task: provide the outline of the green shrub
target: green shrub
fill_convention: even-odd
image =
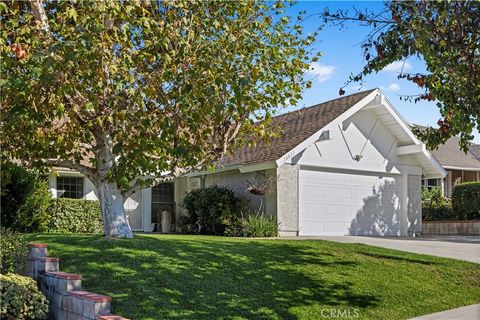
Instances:
[[[425,221],[432,221],[453,220],[459,220],[458,216],[452,208],[451,206],[445,205],[447,206],[439,207],[422,207],[422,220]]]
[[[4,275],[0,274],[0,299],[1,303],[0,318],[12,320],[24,320],[47,319],[48,309],[48,302],[47,300],[38,289],[36,283],[33,279],[15,274],[10,273]]]
[[[245,237],[277,237],[278,225],[276,219],[271,217],[266,217],[262,215],[249,215],[245,220],[244,225],[244,229],[243,233]]]
[[[1,202],[0,211],[2,227],[7,228],[11,228],[17,220],[19,210],[25,203],[30,195],[34,192],[37,179],[37,175],[21,166],[8,162],[6,163],[2,163],[1,172]]]
[[[48,187],[48,181],[41,179],[37,179],[34,184],[34,189],[30,195],[27,198],[24,204],[19,208],[17,218],[13,225],[14,229],[23,232],[43,232],[47,231],[48,225],[51,219],[49,212],[47,211],[52,200],[52,197]]]
[[[459,220],[476,220],[480,219],[480,182],[469,182],[460,184],[455,186],[452,193],[452,205],[453,209],[458,216]]]
[[[275,218],[271,217],[266,217],[259,213],[255,213],[247,216],[232,220],[232,222],[226,227],[225,234],[226,236],[245,237],[276,237],[278,230],[278,224]]]
[[[442,188],[430,188],[422,187],[422,220],[427,221],[455,220],[457,220],[457,216],[452,208],[451,201],[443,196]]]
[[[0,228],[0,273],[3,274],[13,272],[17,272],[17,270],[25,268],[26,260],[26,256],[27,252],[26,243],[22,235],[14,232],[10,229]]]
[[[448,206],[450,205],[450,201],[446,198],[444,197],[443,192],[441,188],[431,188],[423,187],[422,190],[422,204],[424,207],[431,208],[438,208]]]
[[[235,197],[233,191],[227,188],[215,186],[205,188],[192,190],[184,197],[183,205],[189,213],[186,219],[187,232],[202,234],[217,235],[223,235],[227,226],[239,217],[241,208],[241,203],[239,199]]]
[[[11,163],[3,163],[1,179],[2,177],[1,208],[1,216],[2,226],[6,228],[11,228],[16,231],[25,232],[39,232],[46,231],[47,226],[50,219],[47,210],[49,203],[52,198],[48,189],[48,185],[47,181],[37,174],[21,166]]]
[[[103,224],[99,202],[90,200],[85,200],[61,198],[57,198],[52,201],[48,209],[51,219],[47,229],[51,232],[66,233],[103,233]]]

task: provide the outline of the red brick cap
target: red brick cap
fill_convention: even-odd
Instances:
[[[108,315],[101,315],[96,317],[96,320],[129,320],[129,319],[116,315],[110,314]]]
[[[48,262],[59,262],[60,260],[60,258],[54,257],[40,257],[35,259],[38,260]]]
[[[94,293],[86,291],[71,291],[70,294],[71,296],[76,297],[80,299],[96,302],[109,302],[111,301],[111,297]]]
[[[42,243],[30,243],[29,242],[28,247],[39,248],[47,248],[48,246],[48,244]]]
[[[52,272],[46,272],[45,274],[49,276],[51,276],[62,279],[73,280],[78,280],[82,279],[82,275],[78,274],[69,273],[58,271],[54,271]]]

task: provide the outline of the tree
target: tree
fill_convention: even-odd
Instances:
[[[1,2],[1,68],[2,158],[20,159],[27,165],[39,167],[51,166],[71,168],[84,174],[95,186],[102,210],[106,236],[133,237],[124,213],[123,201],[135,191],[159,181],[166,180],[186,172],[207,166],[244,142],[247,136],[268,138],[273,132],[266,129],[275,107],[286,103],[294,104],[309,81],[303,80],[303,73],[316,55],[309,47],[316,35],[303,35],[300,27],[293,25],[282,10],[283,4],[246,1],[47,1],[26,1]]]
[[[442,117],[438,122],[439,129],[429,128],[423,131],[417,130],[417,134],[427,143],[428,147],[434,149],[454,135],[460,135],[462,150],[467,151],[473,136],[471,131],[475,128],[480,131],[480,2],[476,1],[395,1],[387,2],[382,12],[360,11],[356,10],[351,14],[344,10],[333,13],[325,10],[321,15],[325,23],[344,26],[345,22],[352,21],[373,29],[362,44],[362,52],[366,62],[360,74],[352,75],[346,84],[362,81],[364,76],[381,70],[389,64],[413,56],[421,57],[426,65],[427,74],[411,74],[402,70],[397,77],[414,83],[424,91],[420,95],[402,97],[408,100],[416,102],[423,100],[436,101]],[[340,93],[345,93],[342,87]]]

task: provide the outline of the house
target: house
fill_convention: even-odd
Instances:
[[[431,151],[431,152],[447,172],[447,174],[443,179],[437,178],[426,178],[422,179],[422,186],[430,188],[434,187],[442,188],[445,196],[450,198],[454,186],[460,183],[475,181],[480,181],[480,145],[472,143],[467,153],[461,150],[459,146],[459,137],[454,136],[447,140],[445,144],[441,145],[435,150]],[[417,125],[420,129],[423,127]]]
[[[222,161],[215,171],[194,172],[176,179],[172,182],[162,183],[154,187],[141,190],[125,201],[125,208],[133,230],[152,231],[159,209],[167,209],[175,212],[176,231],[180,229],[180,219],[185,213],[180,204],[187,190],[216,184],[230,188],[240,197],[246,200],[250,211],[259,211],[277,218],[280,236],[351,235],[406,236],[421,233],[421,179],[442,179],[447,174],[441,165],[415,136],[408,125],[380,91],[375,89],[350,95],[275,117],[272,121],[283,129],[279,137],[271,140],[269,144],[261,142],[252,147],[244,147]],[[54,196],[96,199],[93,185],[79,174],[68,170],[59,170],[57,175],[50,175],[50,187]],[[267,192],[262,195],[251,191],[251,185],[268,185]]]

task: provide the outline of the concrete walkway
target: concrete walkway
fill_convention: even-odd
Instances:
[[[358,243],[398,250],[416,253],[456,259],[463,260],[476,263],[480,263],[480,237],[468,236],[439,236],[408,238],[403,238],[354,236],[319,236],[317,237],[298,237],[295,239],[315,239],[339,242],[344,243]]]
[[[411,320],[480,320],[480,304],[474,304],[476,305],[471,305],[459,308],[441,312],[423,316],[417,317]]]

